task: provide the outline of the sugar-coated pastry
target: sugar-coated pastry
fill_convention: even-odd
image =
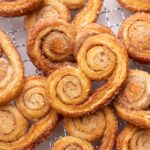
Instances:
[[[25,15],[33,11],[41,6],[43,2],[43,0],[0,0],[0,16],[8,17],[12,17],[21,16]]]
[[[84,139],[88,141],[93,141],[102,139],[101,140],[101,142],[99,150],[107,150],[105,149],[113,150],[114,142],[115,144],[115,139],[118,127],[118,123],[114,114],[110,107],[106,107],[94,113],[95,114],[88,115],[81,117],[75,118],[71,118],[65,117],[63,123],[64,121],[64,126],[68,133],[72,136],[73,136]],[[111,127],[110,125],[111,123]]]
[[[136,126],[147,128],[150,128],[150,113],[149,109],[150,103],[150,74],[146,72],[138,70],[131,70],[130,69],[128,78],[121,92],[117,97],[114,103],[114,105],[119,116],[131,124],[135,125]]]
[[[3,105],[9,102],[18,96],[23,87],[24,81],[24,69],[23,64],[21,60],[20,56],[17,51],[15,47],[8,37],[4,32],[0,30],[0,50],[1,52],[0,56],[3,54],[5,55],[7,59],[5,59],[1,57],[0,58],[0,105]]]
[[[6,106],[0,107],[0,143],[2,142],[6,143],[4,142],[12,142],[17,140],[23,136],[24,136],[28,129],[29,123],[17,109],[15,106],[8,105]]]
[[[56,17],[57,18],[53,18],[49,17],[51,18],[40,19],[42,20],[38,21],[34,28],[28,36],[27,43],[27,51],[30,58],[34,65],[45,74],[49,74],[58,69],[69,64],[71,65],[73,63],[68,61],[69,58],[72,53],[74,47],[74,43],[75,33],[72,26],[70,24],[63,20]]]
[[[128,124],[128,126],[123,129],[123,130],[119,135],[117,139],[116,146],[116,150],[149,150],[150,146],[150,130],[148,129],[140,129],[133,126],[129,126]]]
[[[125,20],[121,26],[120,30],[119,31],[119,37],[126,47],[127,50],[130,57],[133,59],[142,63],[150,63],[150,14],[148,13],[137,13],[131,16],[130,16],[126,19]]]
[[[68,9],[63,3],[58,0],[44,0],[44,1],[41,7],[37,10],[30,14],[25,17],[25,27],[27,31],[28,32],[32,30],[32,29],[38,20],[39,21],[41,19],[49,17],[57,17],[62,19],[68,22],[69,20],[70,22],[71,16],[70,11]]]
[[[93,23],[91,23],[83,27],[78,31],[76,35],[75,42],[74,55],[76,59],[77,57],[77,55],[82,45],[86,39],[95,35],[98,35],[103,33],[107,33],[111,35],[115,35],[114,34],[111,29],[105,26],[99,24]]]
[[[110,102],[111,98],[116,95],[124,81],[126,80],[128,68],[128,60],[126,52],[122,44],[113,36],[109,34],[104,34],[96,35],[92,36],[86,39],[80,49],[77,56],[77,61],[79,66],[78,68],[69,66],[63,67],[55,71],[49,76],[48,83],[48,93],[50,98],[49,101],[52,107],[62,114],[66,116],[73,117],[82,116],[87,114],[93,112],[101,106]],[[91,80],[106,80],[106,82],[103,86],[98,88],[96,91],[91,94],[90,89],[91,91]]]
[[[25,150],[29,149],[30,150],[35,148],[37,144],[38,144],[44,140],[51,134],[53,130],[56,126],[58,121],[58,116],[56,112],[50,108],[49,104],[47,103],[46,102],[47,95],[45,91],[45,84],[46,80],[44,77],[36,76],[31,76],[26,79],[25,85],[23,90],[17,101],[17,107],[14,105],[8,105],[0,107],[0,149],[3,150]],[[35,122],[31,124],[30,120]]]
[[[24,87],[19,96],[16,100],[16,103],[17,107],[22,114],[27,118],[30,120],[38,120],[42,118],[46,115],[47,115],[50,109],[50,106],[48,102],[48,96],[46,94],[47,83],[47,79],[41,76],[30,76],[25,79],[25,83]]]
[[[115,96],[126,79],[128,71],[128,58],[124,46],[110,33],[102,33],[97,35],[85,36],[87,37],[79,47],[79,50],[77,50],[77,56],[78,68],[74,67],[68,66],[63,67],[55,71],[49,76],[48,83],[48,93],[50,98],[49,101],[52,107],[57,110],[61,114],[69,117],[73,117],[82,116],[88,114],[91,112],[93,112],[100,107],[109,103],[112,97]],[[104,80],[107,82],[101,87],[100,87],[95,91],[91,94],[91,80]]]

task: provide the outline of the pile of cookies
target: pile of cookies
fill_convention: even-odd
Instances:
[[[50,149],[55,150],[94,150],[93,142],[98,140],[100,144],[99,150],[113,150],[114,146],[118,150],[150,150],[150,73],[140,70],[130,69],[128,63],[129,58],[144,64],[150,64],[150,0],[117,0],[123,7],[136,13],[130,16],[124,20],[119,30],[117,38],[110,28],[96,23],[103,1],[101,0],[36,0],[0,0],[0,16],[7,17],[15,17],[25,15],[25,27],[27,34],[26,47],[28,55],[31,61],[41,73],[41,75],[34,75],[27,77],[24,76],[24,67],[19,54],[17,50],[4,31],[0,31],[0,130],[0,150],[29,150],[33,149],[41,142],[47,139],[54,130],[59,121],[63,120],[63,124],[69,136],[64,137],[55,142]],[[118,134],[119,123],[117,115],[129,124]],[[102,84],[95,90],[93,90],[94,81]]]

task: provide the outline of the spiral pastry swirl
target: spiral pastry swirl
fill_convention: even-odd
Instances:
[[[51,74],[48,80],[48,94],[50,98],[49,101],[52,106],[59,112],[61,112],[65,114],[74,114],[74,110],[75,112],[77,111],[73,109],[75,105],[79,106],[77,105],[84,103],[85,99],[88,98],[91,88],[91,83],[84,73],[83,73],[78,69],[74,67],[68,66],[66,67],[65,67],[55,71],[55,72]],[[66,110],[67,108],[67,112]]]
[[[3,105],[7,103],[16,97],[20,92],[24,83],[24,71],[23,64],[21,61],[21,59],[16,49],[13,44],[9,39],[5,33],[1,31],[0,32],[0,42],[1,54],[4,54],[7,58],[9,60],[3,59],[5,58],[0,58],[0,105]]]
[[[137,0],[118,0],[118,1],[122,6],[131,11],[135,12],[139,11],[144,12],[150,12],[150,0],[139,0],[141,1]]]
[[[49,74],[53,72],[55,70],[63,66],[65,66],[68,64],[72,64],[67,61],[69,57],[73,50],[74,44],[74,37],[75,35],[72,26],[64,21],[60,19],[56,18],[54,19],[50,18],[48,19],[43,19],[38,22],[34,27],[34,28],[28,37],[27,44],[28,54],[31,60],[35,65],[37,68],[41,70],[45,74]]]
[[[26,77],[24,89],[23,90],[18,98],[17,97],[16,103],[17,107],[24,116],[30,120],[38,120],[43,117],[49,112],[50,108],[49,104],[48,103],[48,97],[46,96],[46,92],[47,82],[46,78],[45,78],[41,76],[32,76],[27,78]]]
[[[90,79],[95,80],[108,79],[109,77],[114,78],[110,81],[117,80],[121,83],[125,80],[127,72],[127,57],[126,52],[123,46],[116,38],[111,35],[104,33],[103,34],[95,35],[88,37],[84,40],[82,44],[79,48],[78,54],[77,57],[77,61],[80,68]],[[122,75],[119,73],[122,72]],[[120,81],[118,80],[119,78],[120,80]]]
[[[102,33],[107,33],[113,35],[115,34],[111,31],[111,29],[105,26],[94,23],[91,23],[83,27],[78,31],[75,39],[75,43],[74,54],[75,58],[77,58],[78,51],[79,51],[82,45],[85,41],[86,39],[95,35],[98,35]]]
[[[77,30],[86,25],[90,23],[95,22],[99,14],[100,10],[102,6],[102,0],[88,0],[88,1],[83,8],[75,17],[73,21],[73,24],[76,30]]]
[[[51,150],[94,150],[94,147],[88,142],[82,139],[70,136],[66,136],[68,137],[64,137],[55,142],[52,146]]]
[[[71,0],[59,0],[62,2],[70,9],[76,9],[80,8],[84,5],[84,1],[86,0],[75,0],[77,1]]]
[[[149,109],[150,103],[149,99],[150,97],[150,75],[146,72],[138,70],[130,70],[128,79],[127,80],[123,89],[116,99],[116,100],[114,103],[114,105],[120,117],[124,118],[123,119],[136,126],[148,128],[150,127],[150,113]]]
[[[43,0],[29,0],[31,1],[27,0],[0,0],[0,16],[9,17],[13,17],[25,15],[40,7],[43,2]]]
[[[44,77],[38,76],[33,76],[26,78],[24,88],[17,100],[17,107],[15,106],[9,105],[4,107],[0,107],[0,149],[5,150],[17,150],[19,149],[24,150],[31,149],[35,148],[36,145],[44,140],[50,135],[57,124],[58,120],[58,116],[56,112],[50,108],[49,104],[47,103],[46,84],[46,80]],[[29,122],[30,120],[35,122]]]
[[[113,148],[114,142],[116,135],[117,129],[118,127],[116,118],[112,111],[109,107],[106,107],[101,110],[96,112],[96,113],[86,116],[78,118],[64,118],[64,126],[68,133],[73,136],[84,139],[88,141],[94,141],[100,139],[102,139],[101,145],[99,150],[105,150],[107,149],[112,150]],[[111,128],[110,126],[111,123]]]
[[[1,107],[0,110],[0,142],[12,142],[19,139],[22,136],[27,132],[28,126],[28,122],[16,108],[15,106],[7,105],[8,106]]]
[[[30,13],[27,17],[26,15],[25,21],[25,25],[26,29],[28,32],[32,30],[32,29],[36,23],[38,21],[43,18],[50,17],[57,17],[62,19],[68,22],[69,21],[70,21],[71,16],[70,12],[64,4],[57,0],[44,0],[44,2],[42,6],[39,10],[35,11],[31,14]]]
[[[144,63],[150,63],[150,14],[142,13],[136,13],[125,20],[122,25],[119,32],[119,37],[122,41],[126,47],[128,51],[129,56],[135,60]]]
[[[139,129],[132,126],[128,126],[123,129],[123,130],[119,135],[117,139],[117,150],[148,150],[150,146],[150,130],[148,129]]]
[[[119,89],[125,80],[127,75],[127,56],[124,49],[116,39],[112,36],[105,34],[100,35],[92,36],[85,41],[79,52],[77,57],[78,63],[81,69],[73,67],[67,66],[57,70],[51,74],[48,80],[48,93],[50,98],[49,101],[52,107],[65,116],[74,117],[85,115],[90,112],[95,111],[99,107],[105,104],[110,101],[110,100],[115,94]],[[102,73],[102,74],[98,72],[98,75],[95,75],[97,72],[93,75],[93,71],[89,71],[88,73],[84,70],[85,66],[83,68],[82,63],[88,60],[84,54],[90,47],[95,56],[100,50],[100,56],[102,52],[102,56],[96,60],[104,59],[101,63],[96,64],[100,69],[102,64],[108,64],[107,61],[111,61],[109,68],[110,68],[110,71]],[[91,79],[87,77],[91,73],[90,77],[93,79],[97,79],[101,77],[101,80],[104,74],[110,77],[106,84],[99,88],[92,94],[90,93],[91,87]],[[116,70],[110,76],[110,74],[113,69]],[[94,58],[90,52],[91,58]],[[112,69],[112,64],[114,65]],[[97,51],[95,54],[95,50]]]

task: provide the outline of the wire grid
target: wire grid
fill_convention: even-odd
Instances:
[[[40,74],[40,73],[34,66],[30,61],[27,55],[26,50],[26,33],[24,27],[24,19],[23,17],[17,18],[4,18],[0,17],[0,29],[4,30],[9,36],[10,37],[17,48],[20,54],[25,67],[25,76]],[[100,13],[97,23],[105,25],[109,27],[117,34],[119,28],[125,18],[131,14],[131,13],[121,7],[116,0],[103,0],[103,6]],[[59,138],[67,135],[67,133],[63,127],[62,124],[62,122],[59,123],[59,124],[48,140],[39,145],[36,149],[37,150],[42,150],[40,149],[46,150],[50,149],[51,146],[53,142],[54,142]],[[136,68],[150,72],[150,65],[144,65],[140,64],[137,62],[130,60],[129,65],[130,63],[130,68]],[[98,144],[99,146],[100,142],[96,143],[94,143],[96,149],[98,149]],[[120,122],[119,124],[121,129],[124,123]]]

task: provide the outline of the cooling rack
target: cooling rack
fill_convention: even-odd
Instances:
[[[24,27],[24,19],[23,17],[13,18],[4,18],[0,17],[0,29],[4,30],[9,36],[16,46],[20,54],[25,67],[25,76],[40,74],[40,73],[34,66],[30,61],[27,55],[26,50],[26,33]],[[99,17],[97,21],[98,24],[102,24],[107,26],[111,28],[117,36],[118,30],[123,20],[127,17],[132,14],[128,11],[124,9],[120,6],[116,0],[103,0],[103,6],[100,13]],[[63,127],[62,124],[62,122],[61,121],[55,130],[49,138],[49,139],[39,145],[36,149],[37,150],[49,150],[52,144],[60,137],[66,136],[68,134],[67,133]],[[136,68],[150,72],[150,65],[144,65],[140,64],[137,62],[130,60],[129,62],[130,68]],[[120,127],[120,129],[124,126],[125,122],[120,121],[119,125]],[[99,142],[95,142],[97,143],[94,143],[96,149],[98,149]]]

